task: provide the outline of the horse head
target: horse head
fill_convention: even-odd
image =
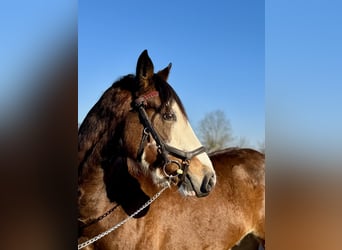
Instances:
[[[173,89],[167,82],[168,76],[171,68],[171,64],[159,72],[155,73],[153,64],[146,50],[140,56],[137,63],[135,82],[135,91],[131,106],[132,110],[128,114],[124,122],[122,143],[129,159],[128,164],[132,175],[140,174],[149,175],[155,184],[161,186],[166,185],[171,182],[177,184],[181,193],[186,196],[191,196],[195,195],[199,197],[208,195],[214,186],[216,181],[215,173],[211,162],[200,142],[193,131],[189,122],[183,106],[179,98]]]

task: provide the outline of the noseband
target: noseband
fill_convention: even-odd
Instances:
[[[157,150],[158,154],[162,157],[164,161],[163,170],[166,177],[170,179],[181,175],[181,181],[183,181],[187,173],[190,162],[193,157],[206,151],[203,146],[191,151],[186,151],[178,149],[165,143],[160,137],[154,128],[145,110],[146,101],[151,98],[158,96],[159,94],[156,90],[149,93],[140,97],[135,100],[135,106],[141,118],[141,122],[144,127],[142,139],[138,151],[138,158],[142,155],[145,143],[149,134],[155,141],[157,146]],[[171,175],[166,173],[166,166],[173,163],[178,166],[178,168],[175,175]],[[181,162],[169,159],[167,155],[172,155],[177,158],[181,160]]]

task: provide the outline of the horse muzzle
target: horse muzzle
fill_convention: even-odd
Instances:
[[[213,189],[216,183],[216,175],[213,173],[206,173],[201,180],[197,177],[188,173],[184,178],[182,182],[179,183],[181,193],[186,196],[191,196],[204,197],[210,194],[210,193]]]

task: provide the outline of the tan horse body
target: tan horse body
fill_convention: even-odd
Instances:
[[[184,197],[180,196],[175,188],[168,189],[152,204],[146,215],[138,219],[132,219],[116,230],[92,245],[87,249],[193,249],[230,249],[240,241],[247,233],[252,233],[263,241],[265,237],[264,225],[265,215],[265,180],[264,155],[254,150],[233,148],[214,153],[210,157],[217,175],[217,184],[210,194],[204,198]],[[119,206],[106,218],[99,222],[84,229],[84,235],[93,236],[104,231],[128,216]],[[152,197],[159,189],[149,185],[150,181],[143,178],[139,180],[143,192]]]

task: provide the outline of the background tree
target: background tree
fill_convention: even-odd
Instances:
[[[229,143],[233,141],[234,139],[232,135],[232,130],[230,122],[226,117],[224,112],[220,110],[217,110],[206,114],[204,118],[199,122],[198,130],[198,134],[199,138],[202,143],[206,148],[208,152],[212,152],[227,147]]]
[[[261,142],[259,142],[259,144],[258,147],[259,145],[258,149],[259,151],[265,154],[265,141]]]
[[[238,147],[245,148],[250,147],[250,143],[248,139],[246,137],[242,136],[240,136],[237,141],[236,146]]]

